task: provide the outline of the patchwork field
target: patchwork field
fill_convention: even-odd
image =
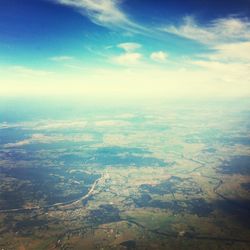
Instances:
[[[14,121],[7,121],[2,118],[0,125],[0,249],[6,249],[184,249],[250,249],[250,163],[249,110],[245,107],[235,107],[229,110],[226,106],[203,106],[199,107],[190,105],[189,107],[162,106],[156,109],[145,108],[140,110],[117,111],[93,115],[87,114],[62,120],[57,118],[31,120],[25,119]]]

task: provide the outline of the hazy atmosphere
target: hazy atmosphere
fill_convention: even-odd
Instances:
[[[149,249],[184,249],[250,249],[250,57],[250,0],[227,1],[189,0],[183,1],[143,0],[0,0],[0,250],[75,249]]]

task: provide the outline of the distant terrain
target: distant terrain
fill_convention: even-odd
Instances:
[[[171,249],[250,249],[250,112],[249,105],[236,102],[216,104],[212,102],[199,105],[190,103],[178,105],[174,103],[155,106],[147,106],[120,108],[109,107],[104,111],[77,107],[77,112],[66,111],[60,116],[52,111],[36,113],[31,120],[21,109],[12,115],[5,112],[0,121],[0,249]]]

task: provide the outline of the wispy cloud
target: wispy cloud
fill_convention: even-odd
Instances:
[[[236,87],[239,82],[248,82],[250,78],[249,74],[250,70],[250,24],[249,20],[245,18],[231,17],[216,19],[205,25],[199,24],[193,17],[189,16],[183,19],[183,23],[179,26],[171,25],[167,26],[162,30],[177,35],[184,38],[190,39],[205,45],[208,49],[207,53],[199,54],[191,58],[187,63],[191,64],[203,69],[219,81],[226,82],[231,82],[235,84]]]
[[[169,55],[165,52],[161,51],[155,51],[157,52],[153,52],[150,56],[150,57],[153,61],[160,62],[165,62],[168,56]]]
[[[141,44],[135,43],[120,43],[122,44],[118,44],[117,47],[122,49],[126,51],[126,52],[130,52],[138,49],[141,47]]]
[[[194,17],[188,16],[183,19],[183,23],[179,26],[171,25],[165,26],[162,30],[167,32],[205,44],[211,45],[221,43],[231,43],[248,40],[250,39],[250,23],[247,19],[243,19],[232,17],[216,19],[212,21],[206,25],[201,25],[196,21]]]
[[[49,58],[51,61],[60,62],[69,61],[75,59],[73,57],[69,56],[57,56]]]
[[[106,27],[118,27],[123,28],[129,31],[135,30],[139,30],[144,29],[138,25],[128,18],[128,16],[121,10],[119,5],[120,1],[116,0],[51,0],[57,3],[72,7],[74,8],[83,15],[87,16],[92,22],[98,25]]]

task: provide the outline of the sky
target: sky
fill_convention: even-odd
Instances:
[[[250,0],[222,0],[218,1],[204,0],[187,0],[183,1],[153,0],[0,0],[0,96],[86,96],[115,98],[130,97],[158,98],[207,97],[246,97],[250,95]]]

